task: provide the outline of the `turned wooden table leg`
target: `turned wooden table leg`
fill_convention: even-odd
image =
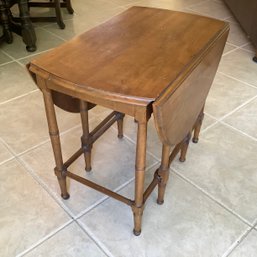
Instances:
[[[134,229],[133,231],[136,236],[140,235],[141,231],[142,216],[144,207],[143,197],[144,189],[144,179],[145,171],[146,155],[146,151],[147,129],[147,123],[138,121],[137,143],[136,154],[136,160],[135,181],[135,201],[133,206],[132,207],[133,212],[134,216]]]
[[[92,147],[89,141],[89,130],[88,111],[88,103],[84,101],[80,100],[80,110],[82,125],[83,134],[81,138],[82,146],[82,147],[84,151],[85,165],[86,165],[85,170],[87,171],[91,171],[91,149]]]
[[[191,136],[192,133],[190,131],[184,140],[184,142],[182,144],[181,148],[181,152],[180,159],[179,157],[180,162],[185,162],[186,158],[186,155],[188,148],[190,142]]]
[[[194,129],[193,127],[194,133],[192,141],[195,143],[197,143],[199,139],[199,135],[201,128],[204,117],[204,109],[203,107],[198,117],[194,127]]]
[[[55,110],[53,102],[52,97],[51,91],[44,89],[46,90],[42,90],[44,98],[46,113],[49,130],[49,133],[51,140],[54,156],[56,165],[55,172],[56,176],[57,176],[61,191],[61,195],[63,199],[68,199],[69,195],[67,191],[66,180],[66,170],[63,164],[63,160],[62,156],[61,145],[59,136],[59,132],[56,117]]]
[[[161,165],[157,172],[158,172],[159,179],[158,186],[158,194],[157,203],[159,204],[163,204],[164,202],[164,197],[166,186],[169,176],[169,168],[170,146],[168,145],[163,145],[162,150],[162,156]]]
[[[121,115],[121,116],[117,121],[118,134],[118,138],[123,138],[123,125],[124,115]]]

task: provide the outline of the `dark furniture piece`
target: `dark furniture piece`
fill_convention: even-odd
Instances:
[[[55,10],[56,16],[52,17],[30,17],[30,19],[34,22],[46,22],[44,21],[50,22],[52,21],[57,23],[61,29],[64,29],[65,28],[65,24],[64,24],[61,11],[61,7],[66,8],[69,13],[72,14],[73,14],[74,11],[71,4],[71,0],[52,0],[48,2],[41,2],[30,0],[29,0],[28,4],[29,8],[32,7],[33,7],[54,8]]]
[[[0,24],[1,24],[3,28],[3,33],[1,37],[0,35],[0,42],[4,41],[8,43],[12,43],[13,39],[11,29],[11,24],[10,19],[8,13],[8,9],[5,0],[0,0]]]
[[[66,182],[66,176],[131,206],[134,216],[134,234],[138,236],[141,232],[141,223],[145,202],[156,186],[158,186],[158,194],[157,203],[161,205],[164,201],[164,194],[169,175],[169,167],[176,154],[181,151],[181,161],[185,160],[187,145],[191,136],[192,129],[195,129],[194,141],[197,142],[203,114],[203,107],[219,63],[228,34],[229,28],[227,23],[209,18],[196,15],[152,8],[132,7],[123,13],[55,49],[31,62],[28,66],[29,70],[43,94],[50,135],[56,164],[55,170],[61,190],[61,194],[64,199],[69,199]],[[69,171],[70,164],[77,159],[79,155],[91,150],[91,140],[87,129],[88,119],[88,103],[98,104],[114,110],[119,116],[123,113],[134,117],[138,125],[136,152],[135,179],[135,190],[134,199],[129,199],[119,194],[92,182]],[[86,147],[80,149],[67,161],[63,161],[57,121],[54,108],[55,98],[58,93],[74,99],[80,103],[80,111],[83,124],[83,139],[86,143]],[[144,191],[144,182],[146,158],[147,124],[153,112],[155,124],[161,141],[163,145],[161,165],[157,170],[150,185]],[[89,133],[97,138],[97,133],[93,132]]]
[[[257,61],[257,1],[255,0],[246,0],[248,1],[242,0],[224,0],[244,30],[250,38],[252,42],[255,47],[255,52],[256,50],[255,56],[253,59],[256,63]]]
[[[9,18],[11,20],[11,24],[10,26],[12,31],[21,36],[22,36],[23,42],[25,43],[27,51],[32,52],[36,50],[36,36],[34,28],[32,24],[29,16],[28,5],[28,1],[26,0],[5,0],[8,8]],[[15,4],[19,5],[18,6],[19,12],[19,18],[17,18],[13,17],[9,8],[10,8]]]

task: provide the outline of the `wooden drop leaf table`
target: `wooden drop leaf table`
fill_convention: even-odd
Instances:
[[[134,234],[139,235],[141,231],[141,221],[146,200],[156,186],[158,186],[158,203],[163,204],[165,187],[168,179],[170,163],[176,154],[181,150],[181,160],[185,160],[185,152],[193,129],[195,134],[193,141],[197,141],[201,123],[205,101],[217,69],[229,31],[228,23],[214,19],[191,14],[168,10],[140,7],[132,7],[119,15],[43,55],[32,61],[28,66],[29,71],[43,94],[48,124],[56,165],[55,170],[60,186],[63,199],[69,198],[66,185],[67,176],[110,196],[131,206],[134,216]],[[68,169],[69,165],[84,153],[86,164],[86,170],[91,170],[90,155],[93,142],[100,136],[117,120],[120,138],[122,135],[122,121],[124,114],[134,117],[137,122],[138,129],[137,134],[134,200],[129,199],[110,190],[72,173]],[[82,138],[82,146],[67,162],[63,161],[54,104],[68,111],[81,113],[83,133]],[[153,112],[156,128],[162,143],[162,158],[160,166],[155,173],[153,180],[144,192],[144,178],[146,158],[147,123]],[[96,105],[100,105],[115,110],[92,132],[88,131],[88,110]]]

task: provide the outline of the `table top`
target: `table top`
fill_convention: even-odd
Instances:
[[[76,37],[70,41],[37,58],[31,62],[30,66],[47,73],[56,78],[60,78],[81,91],[88,90],[121,99],[131,100],[147,104],[156,100],[168,87],[172,87],[173,83],[189,70],[201,57],[224,30],[228,29],[222,21],[196,15],[168,10],[142,7],[133,7],[108,21]]]

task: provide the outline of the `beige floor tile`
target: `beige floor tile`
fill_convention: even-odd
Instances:
[[[249,135],[255,137],[257,140],[257,114],[256,116],[257,110],[257,99],[253,100],[255,101],[252,101],[248,104],[231,115],[227,117],[224,121],[229,124],[238,129]]]
[[[35,29],[35,30],[37,38],[37,43],[36,41],[37,48],[37,53],[53,48],[59,45],[64,42],[64,41],[59,38],[56,37],[52,34],[40,28]],[[2,49],[11,56],[16,59],[28,56],[32,54],[35,54],[36,52],[28,52],[27,53],[25,44],[22,42],[22,38],[20,36],[14,35],[14,40],[12,44],[5,44]]]
[[[243,47],[242,48],[246,50],[251,51],[253,53],[253,57],[254,56],[256,49],[252,43],[250,43],[248,44]]]
[[[0,166],[0,183],[1,181],[0,194],[5,197],[0,203],[0,208],[1,212],[0,219],[0,246],[0,255],[3,257],[15,256],[19,253],[25,250],[54,230],[61,226],[69,220],[68,215],[63,210],[35,180],[15,161],[11,161]]]
[[[0,141],[0,164],[14,157],[9,151],[4,144]]]
[[[236,47],[232,45],[228,44],[226,44],[223,52],[223,55],[230,51],[234,50],[235,48],[236,50]]]
[[[251,257],[256,257],[257,255],[257,243],[256,245],[257,239],[257,232],[256,230],[252,230],[247,236],[233,251],[229,256],[230,257]]]
[[[12,61],[13,60],[0,50],[0,65],[4,63]]]
[[[134,236],[132,232],[133,226],[132,213],[130,208],[122,203],[112,199],[106,201],[82,217],[79,221],[87,228],[100,240],[104,243],[114,256],[121,256],[125,257],[134,256],[162,257],[171,256],[175,257],[178,256],[220,256],[237,238],[246,228],[246,225],[215,203],[205,196],[199,191],[173,174],[172,174],[167,186],[165,201],[162,206],[156,204],[156,190],[149,198],[144,211],[142,232],[139,237]],[[132,184],[120,192],[127,195],[133,194],[133,185]],[[152,178],[152,174],[149,173],[148,180]]]
[[[135,157],[135,145],[129,142],[126,139],[118,140],[116,131],[111,129],[94,144],[92,154],[92,171],[88,173],[85,172],[84,159],[82,155],[69,169],[72,172],[104,186],[112,190],[117,188],[134,177]],[[30,152],[26,153],[21,157],[28,167],[39,176],[54,194],[61,200],[59,186],[55,175],[54,174],[53,169],[55,166],[50,143],[47,143]],[[105,196],[73,180],[68,180],[68,187],[71,196],[69,200],[62,200],[65,205],[69,208],[74,215],[78,215],[82,211],[90,207]],[[62,136],[62,141],[64,160],[67,160],[80,146],[81,129],[76,129]],[[147,168],[156,161],[148,155]],[[90,122],[96,124],[97,120]]]
[[[211,1],[205,1],[198,4],[192,6],[189,8],[196,12],[203,15],[213,17],[219,19],[224,19],[229,17],[233,15],[231,13],[229,10],[225,5],[225,4],[221,2]]]
[[[66,257],[76,257],[83,256],[98,257],[102,257],[106,256],[97,246],[87,235],[76,223],[72,223],[72,224],[60,231],[52,237],[50,238],[38,247],[33,250],[24,256],[29,257],[46,257],[44,256],[53,257],[59,256]]]
[[[251,84],[255,86],[257,86],[257,66],[252,60],[253,55],[250,52],[239,49],[222,57],[222,58],[218,71],[222,72],[235,78],[240,80]]]
[[[131,6],[136,6],[140,5],[138,3],[141,1],[139,0],[111,0],[109,1],[120,6],[128,7]]]
[[[233,16],[230,17],[226,19],[224,19],[230,23],[233,23],[238,24],[238,23],[235,17]],[[224,0],[220,0],[220,2],[222,1]],[[214,0],[216,1],[218,0]]]
[[[174,1],[166,0],[140,0],[138,3],[139,6],[143,6],[159,8],[175,10],[181,10],[192,5],[203,1],[201,0],[172,0]]]
[[[245,44],[249,43],[249,38],[248,40],[247,36],[240,26],[239,24],[231,23],[230,24],[230,28],[229,35],[227,41],[229,43],[233,44],[237,46],[241,46]]]
[[[247,220],[252,223],[257,217],[257,207],[255,203],[257,196],[257,189],[256,185],[257,181],[256,165],[257,159],[256,153],[257,149],[257,143],[250,139],[223,125],[218,124],[211,128],[201,135],[201,138],[198,144],[191,144],[187,154],[187,161],[182,164],[176,161],[173,164],[171,168],[175,168],[180,173],[192,181],[208,193],[218,201],[222,203]]]
[[[119,13],[123,11],[125,9],[120,6],[110,1],[100,0],[97,1],[93,0],[86,1],[82,0],[79,0],[75,2],[74,1],[73,6],[75,11],[78,16],[82,16],[80,17],[83,18],[88,17],[85,19],[95,20],[99,22],[102,22]]]
[[[232,111],[237,107],[253,97],[257,95],[257,89],[256,89],[236,80],[232,79],[221,74],[217,74],[214,81],[209,94],[207,100],[205,107],[205,112],[209,114],[218,119],[222,117]]]
[[[40,91],[38,91],[15,100],[1,105],[0,108],[0,133],[2,138],[12,149],[17,154],[22,152],[44,141],[49,139],[46,119],[42,95]],[[57,118],[59,122],[59,128],[61,132],[75,126],[80,123],[80,118],[78,114],[74,114],[68,113],[57,108]]]
[[[38,58],[39,56],[43,55],[49,51],[50,51],[52,50],[48,50],[44,51],[40,53],[32,55],[31,56],[19,59],[18,58],[18,62],[24,65],[26,65],[31,61],[34,59]]]
[[[28,73],[24,67],[15,62],[11,62],[13,63],[5,64],[7,65],[0,66],[0,92],[1,90],[0,99],[0,103],[9,100],[13,98],[27,93],[36,89],[35,85],[32,81]]]
[[[44,27],[46,30],[51,32],[66,40],[68,40],[79,34],[80,34],[96,26],[99,22],[95,17],[89,16],[90,17],[84,16],[86,17],[79,16],[75,16],[73,19],[65,21],[66,26],[64,30],[60,30],[55,24],[53,24],[49,26]]]

